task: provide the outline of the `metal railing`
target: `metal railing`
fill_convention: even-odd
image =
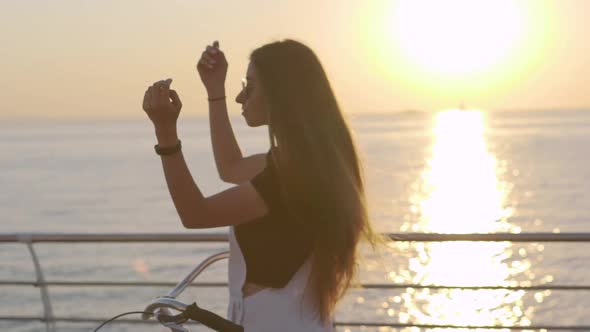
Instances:
[[[81,243],[104,242],[116,243],[151,242],[228,242],[228,235],[223,233],[205,234],[186,234],[182,233],[162,234],[110,234],[17,233],[13,234],[0,234],[0,243],[21,243],[27,246],[35,269],[36,281],[0,280],[0,286],[33,286],[39,288],[44,311],[44,316],[0,316],[0,320],[25,321],[40,321],[45,323],[47,332],[55,331],[55,322],[78,322],[99,323],[108,319],[85,317],[54,317],[49,294],[47,290],[48,286],[115,286],[148,287],[156,286],[175,287],[178,283],[170,282],[145,282],[87,281],[83,282],[63,281],[45,281],[43,270],[33,245],[35,243]],[[386,236],[395,241],[420,242],[441,242],[458,241],[481,242],[590,242],[590,233],[526,233],[458,234],[408,233],[387,233]],[[475,325],[458,325],[374,322],[336,321],[334,326],[354,326],[404,328],[412,327],[423,328],[491,329],[528,330],[553,330],[590,331],[590,326],[538,325],[517,326]],[[567,290],[590,291],[590,285],[562,285],[550,284],[530,286],[470,286],[399,284],[373,284],[361,284],[362,289],[381,289],[420,288],[437,289],[469,289],[473,290],[488,289],[523,290],[527,291],[540,290]],[[189,287],[227,287],[227,283],[219,282],[192,282]],[[158,323],[154,321],[146,321],[135,319],[119,319],[118,322],[131,323]],[[213,262],[227,257],[227,252],[217,254]],[[203,264],[203,268],[209,264]]]

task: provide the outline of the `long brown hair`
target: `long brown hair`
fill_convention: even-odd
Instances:
[[[371,228],[368,217],[362,168],[352,136],[320,61],[311,49],[297,41],[287,39],[267,44],[253,51],[249,57],[256,69],[266,99],[269,119],[269,137],[281,184],[283,198],[292,215],[313,238],[311,272],[308,284],[312,288],[320,319],[325,322],[331,318],[337,302],[351,285],[356,276],[359,240],[366,239],[374,246],[383,241]]]

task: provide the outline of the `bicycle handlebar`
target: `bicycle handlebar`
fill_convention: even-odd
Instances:
[[[182,312],[177,315],[169,315],[161,313],[158,317],[158,320],[165,323],[181,323],[189,319],[196,321],[218,332],[243,332],[244,328],[240,325],[234,323],[210,311],[201,308],[194,302],[188,306],[183,303],[171,298],[162,297],[157,299],[146,308],[145,312],[153,312],[157,309],[162,308],[171,308]],[[149,314],[143,314],[143,319],[149,319]]]
[[[210,311],[199,308],[193,301],[193,304],[189,305],[185,313],[189,313],[185,316],[193,320],[201,322],[202,324],[220,332],[244,332],[244,328],[240,325],[236,324],[235,323],[220,316]]]
[[[165,308],[170,308],[181,312],[186,311],[187,305],[175,299],[165,296],[163,297],[159,297],[157,298],[145,308],[144,312],[153,313],[156,309]],[[152,315],[145,313],[141,315],[143,320],[148,320]]]
[[[188,319],[197,321],[219,332],[243,332],[243,327],[221,317],[209,311],[200,308],[195,304],[187,305],[175,299],[202,271],[210,265],[215,262],[229,257],[229,251],[224,251],[209,257],[202,262],[192,271],[166,296],[156,298],[152,303],[148,305],[144,311],[147,312],[142,315],[142,319],[147,320],[151,315],[148,313],[153,313],[158,310],[157,318],[163,323],[181,324]],[[174,309],[182,313],[175,316],[170,315],[166,308]]]

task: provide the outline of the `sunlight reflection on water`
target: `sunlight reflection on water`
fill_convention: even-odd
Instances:
[[[405,232],[461,233],[520,232],[520,228],[511,225],[508,221],[513,212],[506,201],[512,185],[500,180],[504,170],[494,155],[488,151],[485,135],[486,129],[485,116],[479,111],[454,110],[438,113],[433,130],[435,139],[430,157],[422,174],[413,187],[411,212],[416,215],[417,222],[403,224],[401,230]],[[535,277],[530,270],[531,260],[525,248],[515,248],[515,244],[504,242],[425,242],[427,243],[397,244],[400,252],[411,250],[416,253],[409,258],[407,271],[400,271],[399,275],[392,274],[391,280],[398,283],[410,281],[416,284],[462,286],[504,286],[527,285],[530,281],[520,282],[515,280],[530,280]],[[400,305],[399,322],[406,323],[469,325],[529,325],[535,308],[524,304],[525,291],[486,289],[482,290],[446,289],[440,291],[408,288],[401,296],[392,299]],[[548,293],[537,293],[534,298],[540,303]],[[389,311],[388,315],[393,316],[396,311]]]

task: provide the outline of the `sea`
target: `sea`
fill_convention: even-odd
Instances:
[[[378,232],[495,233],[590,233],[590,110],[450,110],[437,112],[416,111],[345,114],[362,162],[370,220]],[[154,128],[147,118],[119,120],[10,120],[0,123],[0,233],[226,233],[229,229],[184,230],[168,193],[160,159],[154,152]],[[362,283],[443,285],[460,286],[511,286],[590,285],[590,243],[428,242],[394,241],[375,250],[363,243],[358,279]],[[354,288],[337,304],[336,322],[403,323],[484,326],[590,325],[590,290],[429,289],[410,287],[387,289]],[[207,256],[228,249],[228,243],[36,243],[34,247],[47,281],[158,281],[177,282]],[[54,316],[108,318],[127,311],[141,311],[155,297],[167,294],[171,287],[49,286],[49,292]],[[208,197],[233,186],[220,180],[214,162],[207,115],[180,116],[178,129],[186,161],[197,186]],[[43,316],[39,287],[0,284],[0,317]],[[25,243],[0,243],[0,281],[35,281],[34,265]],[[267,152],[269,147],[267,127],[249,128],[242,117],[231,115],[231,122],[243,155]],[[226,287],[191,287],[178,298],[225,316],[228,295]],[[46,325],[40,321],[0,320],[0,331],[45,331]],[[170,331],[163,326],[114,322],[99,331]],[[467,331],[458,329],[396,328],[369,326],[338,326],[338,331]],[[227,282],[226,261],[213,264],[196,281]],[[93,331],[99,323],[59,322],[56,331]],[[190,331],[209,331],[201,326],[189,325]]]

